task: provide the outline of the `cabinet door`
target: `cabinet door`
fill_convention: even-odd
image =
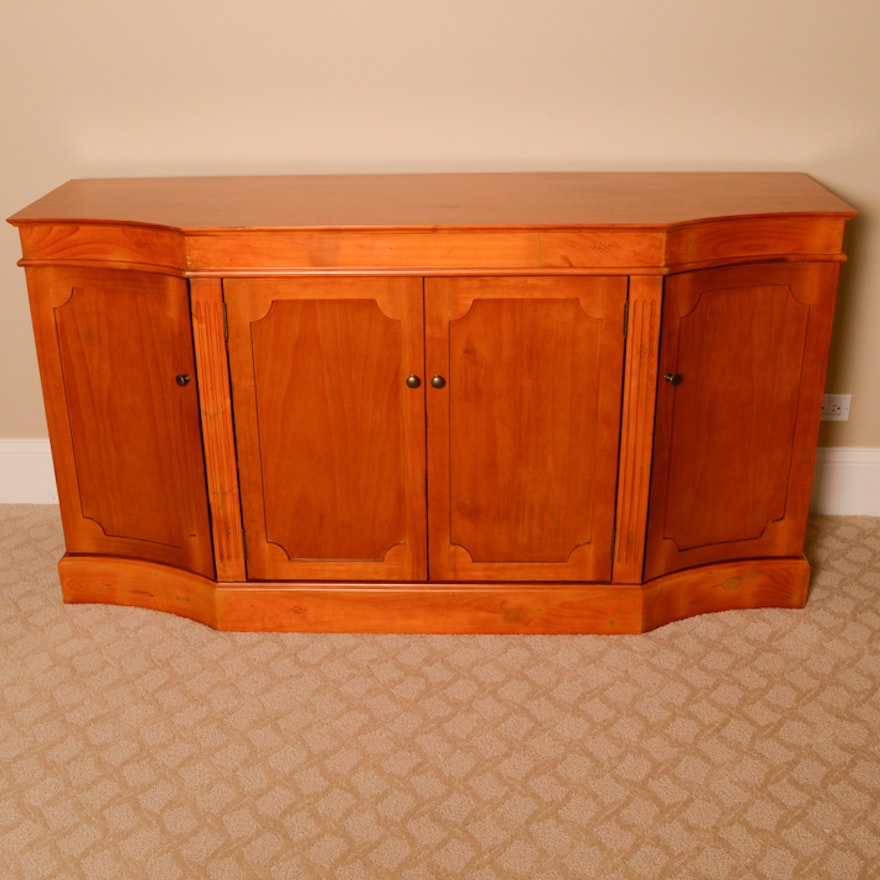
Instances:
[[[426,283],[427,377],[445,385],[427,388],[429,436],[429,560],[432,580],[475,579],[601,581],[610,579],[619,436],[627,279],[622,277],[483,277],[431,279]]]
[[[779,263],[705,270],[669,277],[665,290],[645,575],[647,579],[690,566],[740,558],[801,555],[803,549],[837,277],[837,264]]]
[[[253,579],[326,579],[402,580],[425,578],[425,487],[424,387],[409,388],[407,376],[423,377],[424,357],[422,281],[405,278],[265,278],[228,280],[223,283],[228,315],[229,351],[249,577]]]
[[[213,561],[190,320],[188,286],[184,279],[130,271],[42,268],[27,271],[67,548],[70,553],[126,556],[166,563],[213,577]]]

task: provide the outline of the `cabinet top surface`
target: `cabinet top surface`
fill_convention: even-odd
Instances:
[[[668,226],[708,219],[793,214],[829,215],[844,219],[854,215],[854,209],[805,174],[758,172],[638,172],[554,173],[503,173],[142,178],[71,180],[9,218],[12,224],[100,222],[144,224],[186,230],[489,227]]]

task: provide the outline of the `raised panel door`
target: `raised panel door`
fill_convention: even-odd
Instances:
[[[184,279],[140,272],[73,268],[30,268],[28,278],[68,553],[127,556],[166,563],[212,577],[214,572],[187,285]]]
[[[428,279],[426,287],[427,376],[437,376],[440,387],[427,388],[429,471],[429,562],[431,579],[603,581],[610,578],[619,438],[627,279],[623,277],[565,277],[495,277]]]
[[[669,277],[665,290],[645,577],[649,579],[685,567],[732,559],[801,555],[803,547],[837,277],[837,264],[776,263],[705,270]]]
[[[424,388],[407,385],[409,375],[422,379],[424,364],[422,281],[408,278],[229,278],[223,283],[228,315],[230,365],[249,579],[407,580],[425,578],[425,463]]]

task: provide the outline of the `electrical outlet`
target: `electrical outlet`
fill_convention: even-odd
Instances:
[[[821,417],[821,421],[848,421],[852,396],[848,394],[824,394],[823,399]]]

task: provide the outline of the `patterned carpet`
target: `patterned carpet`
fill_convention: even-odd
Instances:
[[[813,518],[808,553],[816,568],[807,609],[730,612],[679,622],[642,636],[379,636],[218,633],[188,621],[140,609],[62,605],[54,571],[62,544],[56,507],[4,506],[0,508],[0,877],[179,880],[366,878],[501,880],[739,878],[851,880],[880,877],[880,519]]]

